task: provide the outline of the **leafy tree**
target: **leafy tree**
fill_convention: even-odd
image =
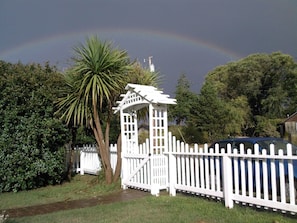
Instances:
[[[192,104],[196,99],[197,96],[190,90],[190,84],[188,80],[187,79],[185,74],[182,74],[178,80],[178,82],[176,88],[175,97],[177,101],[177,105],[171,105],[169,108],[169,117],[175,121],[177,125],[181,125],[186,123],[187,119],[190,115]]]
[[[0,161],[1,165],[0,172],[0,191],[12,191],[26,190],[50,184],[56,184],[61,182],[64,178],[65,168],[65,150],[64,145],[69,139],[69,130],[59,120],[54,117],[54,110],[53,101],[58,95],[58,90],[61,83],[58,72],[47,64],[43,67],[37,64],[24,65],[20,63],[16,64],[10,64],[0,60],[0,113],[1,117],[0,122],[1,126],[0,133]]]
[[[226,130],[224,135],[229,134],[227,135],[234,136],[239,136],[249,129],[250,129],[253,124],[251,123],[252,115],[249,106],[248,102],[247,97],[243,96],[240,96],[235,99],[231,100],[227,103],[226,102],[226,107],[228,107],[229,111],[228,116],[227,116],[229,120],[227,121]]]
[[[196,129],[202,134],[206,132],[208,136],[207,140],[212,140],[216,138],[221,137],[226,131],[227,126],[229,119],[230,110],[229,109],[218,96],[216,89],[209,83],[205,83],[201,90],[201,93],[197,101],[192,108],[191,113],[190,120],[191,126],[195,126]]]
[[[159,84],[162,80],[162,78],[159,72],[151,72],[150,70],[146,69],[143,68],[141,64],[137,61],[135,61],[130,65],[132,65],[131,68],[128,73],[127,78],[127,83],[132,83],[136,84],[149,85],[156,87],[158,87]]]
[[[256,116],[255,118],[256,122],[255,133],[253,133],[257,136],[264,137],[280,137],[280,133],[277,130],[277,124],[281,123],[279,119],[270,119],[266,117],[262,116]]]
[[[198,107],[194,108],[197,113],[196,118],[193,114],[192,122],[197,126],[207,131],[215,137],[226,137],[230,135],[268,135],[273,136],[277,135],[276,128],[276,120],[279,120],[296,111],[297,90],[296,86],[297,80],[296,64],[291,56],[277,52],[270,54],[254,54],[236,62],[232,62],[216,68],[207,75],[198,100]]]

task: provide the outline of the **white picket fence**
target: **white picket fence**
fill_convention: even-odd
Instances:
[[[175,196],[177,191],[195,194],[224,200],[226,207],[233,208],[234,203],[247,204],[251,206],[262,207],[266,209],[278,210],[295,214],[297,213],[296,194],[295,188],[297,187],[294,177],[293,162],[297,162],[297,156],[292,154],[292,146],[288,146],[286,156],[281,150],[276,156],[272,144],[269,156],[265,149],[262,154],[256,153],[253,154],[249,148],[245,154],[242,144],[239,151],[231,151],[231,145],[226,149],[220,150],[218,144],[216,148],[208,148],[207,144],[203,145],[201,149],[197,144],[192,147],[177,140],[173,137],[170,137],[170,147],[168,152],[169,160],[169,191],[172,196]],[[289,174],[285,177],[285,170]]]
[[[191,146],[178,140],[169,133],[168,151],[164,151],[163,154],[149,154],[148,140],[137,149],[126,154],[122,154],[122,182],[123,188],[131,187],[143,190],[150,190],[152,194],[158,195],[160,190],[167,189],[172,196],[175,196],[177,192],[189,193],[221,200],[225,202],[225,206],[232,209],[235,203],[296,214],[297,212],[297,195],[295,190],[297,182],[294,176],[293,162],[297,162],[297,156],[292,154],[292,150],[289,144],[286,155],[280,151],[276,156],[274,146],[272,145],[269,152],[265,150],[260,154],[253,153],[249,148],[246,153],[242,145],[239,151],[235,150],[231,152],[231,147],[223,149],[217,148],[208,148],[207,144],[200,146],[197,143]],[[92,164],[91,160],[95,160],[94,155],[98,158],[94,145],[75,148],[77,160],[74,163],[74,169],[82,174],[87,172],[93,174],[101,169],[100,162],[96,161]],[[111,155],[113,170],[115,168],[117,156],[116,151],[116,145],[111,145]],[[163,182],[165,178],[168,182]],[[166,164],[167,168],[163,166]]]
[[[72,169],[73,171],[82,174],[80,175],[88,174],[92,174],[97,175],[101,169],[101,162],[98,156],[96,148],[96,145],[92,144],[89,145],[75,146],[72,152]],[[112,144],[110,146],[110,157],[112,169],[115,171],[116,164],[117,160],[117,149],[116,145]],[[69,163],[70,155],[70,151],[68,151],[67,154],[67,159]]]
[[[293,161],[297,163],[297,156],[292,154],[291,146],[288,146],[286,156],[280,151],[276,156],[272,145],[269,154],[264,150],[262,154],[257,153],[253,154],[249,148],[245,154],[243,146],[239,151],[231,151],[231,147],[220,150],[220,148],[208,148],[207,144],[200,146],[197,143],[192,146],[179,141],[169,133],[169,149],[162,154],[148,154],[149,146],[145,144],[140,145],[139,148],[122,155],[123,170],[122,171],[122,183],[124,188],[131,187],[144,190],[150,190],[152,194],[158,195],[160,190],[164,189],[164,182],[160,183],[159,179],[167,179],[166,188],[173,197],[178,192],[189,193],[208,197],[224,201],[226,207],[233,208],[234,203],[239,203],[269,209],[292,213],[297,213],[296,195],[294,177]],[[168,165],[165,169],[163,164]],[[169,177],[164,177],[165,173]]]

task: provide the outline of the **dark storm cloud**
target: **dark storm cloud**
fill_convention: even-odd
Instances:
[[[0,59],[14,62],[20,60],[24,62],[41,62],[47,59],[54,64],[63,60],[69,56],[70,48],[85,37],[95,32],[99,36],[107,30],[112,30],[106,36],[116,42],[120,47],[127,49],[132,58],[142,59],[152,55],[156,66],[164,76],[163,90],[172,94],[180,74],[185,73],[190,80],[194,88],[198,92],[206,74],[214,67],[253,53],[281,51],[297,58],[297,0],[197,0],[152,0],[148,1],[132,0],[121,1],[117,0],[102,1],[90,0],[55,0],[49,1],[27,0],[1,0],[0,5]],[[66,35],[70,33],[74,34],[67,39],[57,38],[61,42],[50,45],[45,41],[37,45],[38,41]],[[74,33],[85,34],[76,37]],[[148,31],[143,35],[139,35],[142,31]],[[35,47],[39,45],[40,53]]]

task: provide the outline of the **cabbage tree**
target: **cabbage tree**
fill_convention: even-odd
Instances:
[[[112,108],[117,98],[127,82],[127,75],[131,68],[131,64],[127,52],[113,47],[110,42],[103,42],[97,37],[92,37],[87,39],[85,44],[81,44],[74,48],[73,66],[65,73],[64,78],[66,85],[63,97],[59,98],[57,103],[58,107],[57,112],[60,116],[68,125],[75,126],[83,125],[91,128],[94,134],[97,144],[97,150],[98,154],[101,159],[103,169],[105,173],[105,178],[107,183],[112,183],[114,179],[113,171],[111,167],[109,147],[109,139],[110,125],[113,113]]]

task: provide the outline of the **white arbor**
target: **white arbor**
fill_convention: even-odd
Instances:
[[[168,185],[168,179],[167,166],[168,162],[167,157],[162,154],[168,151],[168,129],[167,106],[169,104],[176,104],[176,100],[169,97],[169,95],[163,94],[163,92],[152,86],[133,84],[127,84],[126,88],[127,92],[126,94],[122,95],[122,99],[115,108],[115,113],[120,111],[121,123],[122,151],[122,187],[125,188],[129,186],[138,187],[150,190],[152,194],[158,194],[160,189],[165,189]],[[138,126],[137,111],[144,107],[148,107],[149,117],[149,139],[145,145],[138,145]]]

